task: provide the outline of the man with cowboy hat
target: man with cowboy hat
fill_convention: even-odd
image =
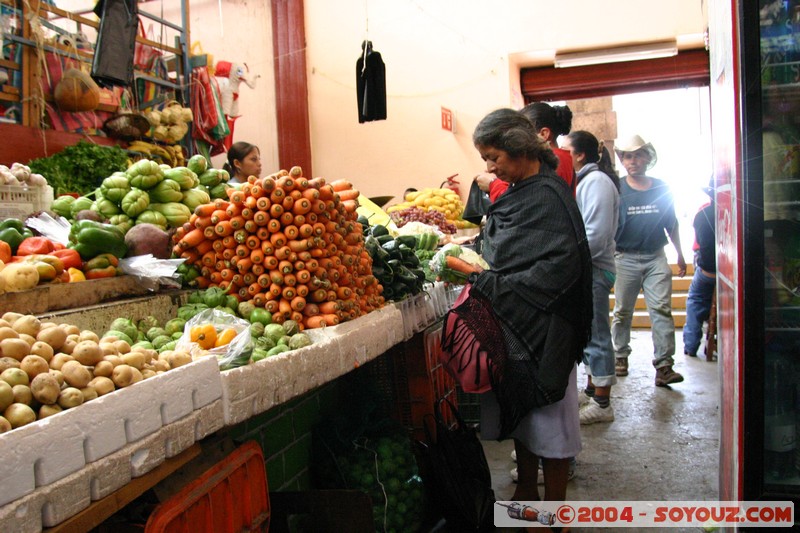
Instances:
[[[685,275],[686,265],[681,248],[677,221],[672,195],[668,186],[664,181],[647,176],[646,172],[654,166],[657,160],[656,149],[637,134],[628,139],[616,142],[615,150],[628,175],[620,181],[620,212],[618,229],[615,237],[616,245],[615,261],[617,274],[615,285],[615,304],[611,328],[616,361],[616,376],[628,375],[628,358],[631,352],[630,335],[635,304],[639,291],[643,291],[650,318],[654,348],[653,364],[656,370],[655,385],[661,387],[684,381],[683,376],[673,370],[675,347],[675,328],[671,310],[672,272],[664,251],[669,239],[676,248],[680,276]]]

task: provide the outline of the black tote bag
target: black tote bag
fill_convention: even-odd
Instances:
[[[100,0],[95,7],[94,11],[100,18],[100,23],[91,71],[91,76],[101,87],[120,86],[127,87],[131,85],[133,80],[133,62],[135,50],[135,41],[138,29],[138,7],[137,0]]]
[[[463,219],[474,224],[480,224],[482,219],[486,214],[491,203],[488,195],[479,188],[477,181],[472,181],[468,197],[462,216]]]
[[[419,462],[419,468],[429,501],[446,519],[450,531],[487,531],[493,529],[493,508],[496,500],[491,482],[491,474],[483,448],[475,429],[467,426],[454,405],[444,397],[434,403],[434,415],[426,417],[425,424],[426,442],[415,441]],[[446,402],[458,423],[451,429],[444,421],[441,412],[441,402]],[[429,418],[433,418],[434,430],[429,427]]]

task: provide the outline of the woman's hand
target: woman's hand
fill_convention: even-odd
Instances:
[[[496,179],[496,176],[492,173],[482,173],[475,176],[474,180],[478,183],[479,188],[484,192],[488,193],[489,189],[490,183]]]
[[[449,269],[460,272],[464,274],[468,275],[474,272],[479,273],[483,271],[483,268],[478,265],[473,264],[465,261],[459,258],[452,256],[446,256],[446,264]]]

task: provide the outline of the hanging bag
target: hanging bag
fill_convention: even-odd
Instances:
[[[415,441],[420,464],[420,472],[430,504],[446,519],[449,531],[485,531],[493,529],[493,509],[495,497],[491,482],[491,474],[483,448],[475,429],[467,425],[454,405],[447,398],[441,398],[434,403],[434,414],[426,417],[423,424],[427,442]],[[442,419],[441,404],[445,402],[456,420],[456,425],[452,428]],[[429,425],[433,417],[433,430]]]
[[[442,331],[440,361],[465,392],[476,393],[483,393],[491,390],[494,370],[492,362],[493,355],[504,355],[506,349],[502,329],[491,309],[491,303],[473,294],[471,284],[467,282],[450,310],[444,314]]]

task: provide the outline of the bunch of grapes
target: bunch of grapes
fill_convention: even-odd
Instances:
[[[448,220],[443,213],[437,210],[433,209],[427,211],[416,207],[410,207],[402,210],[391,212],[391,218],[397,226],[399,228],[412,221],[417,221],[432,226],[438,227],[443,233],[450,234],[454,234],[458,231],[456,225]]]

